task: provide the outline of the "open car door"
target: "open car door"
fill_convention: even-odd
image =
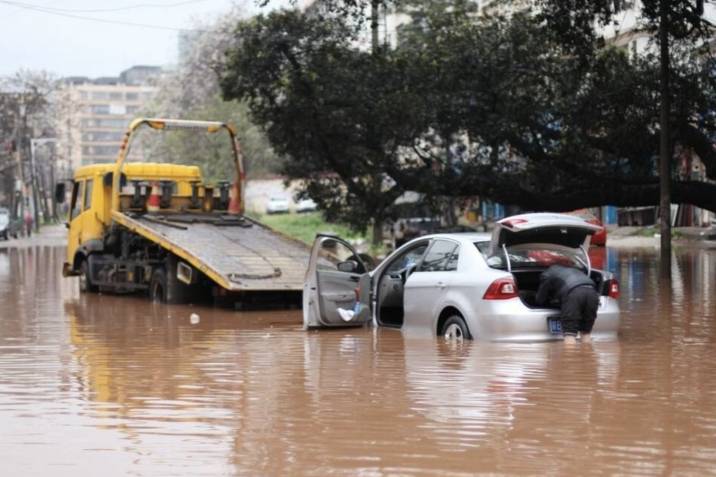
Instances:
[[[318,234],[312,249],[308,268],[304,282],[303,297],[303,318],[304,328],[361,326],[370,320],[370,286],[371,278],[364,262],[356,251],[345,241],[334,235]]]

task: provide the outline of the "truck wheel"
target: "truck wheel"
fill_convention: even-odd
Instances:
[[[163,268],[158,268],[153,271],[150,283],[150,287],[149,291],[152,302],[159,303],[167,303],[167,286],[166,273]]]
[[[467,339],[472,339],[466,324],[464,320],[461,316],[456,314],[449,317],[444,323],[440,334],[448,341],[461,342]]]
[[[80,267],[79,283],[80,293],[94,293],[98,291],[98,287],[92,283],[91,278],[89,273],[89,269],[88,260],[84,259],[86,260],[82,260]]]

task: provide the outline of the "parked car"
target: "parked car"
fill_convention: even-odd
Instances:
[[[12,237],[16,238],[23,233],[23,221],[19,219],[13,219],[8,209],[0,206],[0,239],[7,240]]]
[[[599,228],[592,236],[590,243],[591,245],[600,246],[605,246],[607,238],[607,232],[601,220],[586,210],[582,209],[568,213],[569,215],[573,215],[578,217],[593,225],[597,225]]]
[[[267,213],[270,214],[289,213],[289,199],[282,197],[274,196],[269,199],[266,210]]]
[[[303,199],[298,202],[296,209],[296,213],[303,213],[312,212],[317,210],[317,204],[313,200],[309,198],[310,199]]]
[[[416,238],[399,248],[370,271],[353,248],[345,241],[333,235],[317,235],[312,251],[303,292],[304,326],[308,328],[362,325],[370,320],[377,325],[428,333],[458,340],[474,338],[488,340],[533,341],[562,339],[558,305],[537,306],[535,298],[541,272],[554,263],[566,264],[582,270],[594,280],[600,295],[600,304],[593,334],[594,339],[615,338],[619,324],[619,284],[612,274],[592,268],[587,251],[591,235],[598,230],[597,226],[570,215],[537,213],[509,217],[498,222],[492,235],[481,233],[435,234]],[[339,316],[338,308],[352,309],[357,299],[362,306],[348,323]]]

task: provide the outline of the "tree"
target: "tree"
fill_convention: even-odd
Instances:
[[[4,176],[3,191],[15,214],[24,214],[24,208],[29,199],[15,194],[15,181],[20,180],[26,190],[31,194],[36,228],[39,227],[40,208],[43,208],[44,216],[49,218],[51,214],[47,204],[47,197],[42,194],[48,187],[43,187],[48,181],[37,172],[42,169],[31,161],[30,152],[30,142],[32,138],[45,135],[51,135],[55,120],[52,98],[57,89],[57,82],[53,75],[43,71],[21,70],[10,76],[0,78],[0,118],[0,137],[5,146],[5,155],[0,164],[0,173]]]
[[[420,99],[416,92],[405,88],[404,78],[409,64],[387,51],[380,55],[355,49],[352,44],[353,36],[347,35],[345,22],[339,18],[314,17],[291,11],[282,11],[259,17],[238,26],[236,31],[237,45],[228,51],[220,73],[222,91],[226,99],[241,99],[247,101],[256,121],[265,128],[272,144],[279,153],[290,159],[284,163],[283,171],[290,177],[304,179],[303,193],[316,200],[328,219],[345,221],[360,230],[369,223],[373,223],[373,242],[380,241],[383,221],[390,216],[395,201],[405,190],[389,178],[388,168],[400,161],[399,152],[401,145],[416,133],[414,126],[421,113]]]
[[[535,210],[564,210],[597,205],[653,205],[659,202],[659,177],[655,166],[659,151],[659,58],[653,55],[634,58],[616,47],[596,48],[589,42],[590,54],[575,54],[575,48],[561,40],[543,18],[526,11],[504,16],[475,16],[470,2],[460,0],[432,2],[413,0],[403,6],[414,20],[402,28],[397,49],[381,48],[377,55],[354,48],[353,37],[345,34],[345,20],[334,15],[317,19],[294,12],[277,13],[240,25],[220,73],[222,90],[227,98],[243,98],[277,150],[290,158],[283,170],[293,177],[307,177],[306,188],[327,210],[329,217],[348,217],[359,228],[372,218],[377,222],[390,215],[395,197],[410,189],[432,197],[482,197]],[[679,43],[673,51],[670,93],[674,143],[698,151],[713,178],[716,84],[714,68],[693,49]],[[716,211],[716,185],[670,176],[675,200]]]
[[[670,130],[671,100],[670,82],[671,72],[671,63],[670,40],[682,40],[705,33],[709,25],[704,18],[704,0],[643,0],[641,14],[644,26],[649,31],[657,34],[659,46],[660,109],[659,126],[660,130],[659,173],[660,178],[661,242],[661,263],[662,277],[667,278],[671,276],[671,240],[670,217],[673,140]],[[593,51],[596,35],[595,28],[615,21],[615,15],[621,10],[622,2],[614,0],[541,0],[540,3],[544,10],[541,15],[553,27],[558,40],[573,48],[583,58],[589,57]]]
[[[235,8],[216,21],[198,25],[195,30],[187,33],[188,47],[175,70],[163,77],[158,84],[159,90],[152,104],[148,106],[146,113],[152,116],[224,121],[235,125],[244,161],[244,166],[248,177],[255,178],[279,172],[281,159],[274,151],[263,132],[251,119],[249,110],[243,101],[223,101],[215,70],[224,52],[233,41],[232,31],[235,25],[243,16],[239,9]],[[232,177],[235,171],[226,136],[198,138],[195,133],[185,134],[179,132],[165,138],[163,142],[154,146],[153,157],[164,156],[189,164],[200,164],[206,178],[220,180]]]

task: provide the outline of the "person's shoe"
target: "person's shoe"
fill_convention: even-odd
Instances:
[[[354,316],[354,312],[352,310],[348,310],[340,308],[337,308],[338,313],[341,318],[346,322],[348,322],[352,320]]]
[[[591,334],[589,333],[582,333],[581,335],[581,339],[582,343],[586,343],[588,344],[592,342]]]
[[[564,344],[567,345],[575,345],[576,343],[576,336],[571,334],[568,334],[564,335]]]

